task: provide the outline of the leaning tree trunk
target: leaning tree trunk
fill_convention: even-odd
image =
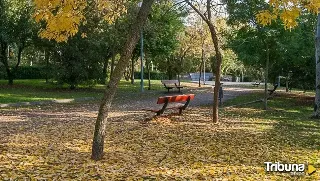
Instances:
[[[121,56],[119,61],[112,75],[108,84],[108,88],[106,88],[99,110],[98,116],[96,121],[93,141],[92,150],[92,154],[91,158],[94,160],[98,160],[102,159],[103,155],[105,134],[106,134],[106,127],[109,109],[110,109],[112,101],[116,92],[117,87],[126,67],[128,66],[133,51],[139,39],[140,33],[139,33],[145,22],[149,13],[150,13],[152,4],[153,4],[154,0],[144,0],[137,17],[135,21],[131,26],[128,36],[121,52]]]
[[[315,54],[316,62],[316,92],[315,101],[313,117],[316,118],[320,118],[320,13],[318,13],[317,27],[316,34],[316,50]]]

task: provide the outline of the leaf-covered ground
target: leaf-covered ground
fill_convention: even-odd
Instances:
[[[105,143],[105,154],[104,159],[98,162],[90,160],[91,145],[98,103],[57,105],[37,107],[0,109],[0,180],[8,180],[13,179],[22,180],[26,178],[33,180],[45,179],[50,180],[320,180],[320,170],[311,176],[291,176],[287,173],[266,173],[264,169],[266,161],[288,163],[310,163],[320,169],[320,128],[319,121],[308,119],[312,112],[312,98],[302,95],[280,93],[270,101],[270,110],[262,112],[260,103],[244,107],[232,108],[221,110],[221,122],[217,124],[211,124],[211,107],[192,107],[181,116],[171,114],[148,121],[151,114],[138,110],[132,110],[119,107],[111,111]]]

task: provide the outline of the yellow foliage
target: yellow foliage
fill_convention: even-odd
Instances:
[[[79,29],[79,26],[86,24],[86,20],[84,15],[88,4],[86,0],[63,0],[65,1],[57,0],[34,0],[35,8],[34,19],[38,22],[44,21],[46,24],[46,28],[41,30],[39,33],[40,37],[59,42],[67,41],[69,37],[71,37],[78,33]],[[103,16],[104,20],[110,23],[114,22],[121,14],[126,12],[126,9],[124,5],[125,1],[123,0],[119,1],[115,0],[96,0],[96,6],[98,11],[100,11]],[[84,33],[81,37],[86,37]]]
[[[272,20],[277,20],[275,19],[279,18],[283,21],[285,29],[290,29],[295,27],[296,25],[297,27],[297,19],[300,15],[302,10],[306,9],[313,13],[318,13],[318,11],[320,7],[320,0],[280,0],[282,1],[276,0],[269,0],[269,4],[273,9],[273,11],[265,10],[259,12],[256,16],[258,23],[262,24],[264,26],[271,24]]]

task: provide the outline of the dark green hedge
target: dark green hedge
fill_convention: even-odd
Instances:
[[[49,69],[45,67],[39,66],[20,66],[17,71],[14,72],[15,79],[45,79],[47,75],[47,71],[48,73],[48,78],[53,78],[54,76],[53,70],[50,67]],[[165,73],[159,72],[151,72],[150,75],[152,80],[157,80],[168,79],[168,77]],[[0,79],[7,79],[7,75],[4,67],[2,66],[0,66]],[[135,72],[135,79],[140,79],[140,72]],[[148,79],[148,74],[145,70],[144,75],[144,79]]]
[[[32,66],[21,66],[20,68],[19,66],[17,70],[13,72],[14,74],[14,78],[17,79],[43,79],[47,77],[47,71],[50,78],[51,72],[50,68],[49,71],[46,67]],[[0,67],[0,79],[7,79],[7,74],[4,67]]]
[[[151,81],[152,80],[161,80],[168,79],[168,77],[165,73],[159,72],[150,72]],[[140,72],[135,72],[134,75],[135,75],[135,79],[140,79],[141,75]],[[144,79],[148,79],[148,74],[145,70],[144,75]]]

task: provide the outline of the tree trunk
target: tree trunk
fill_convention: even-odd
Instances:
[[[216,59],[215,76],[214,98],[213,107],[213,122],[218,122],[218,112],[219,100],[218,96],[220,87],[221,70],[222,58],[221,50],[216,29],[213,23],[212,22],[212,15],[211,10],[212,4],[212,0],[207,0],[206,3],[206,11],[205,13],[201,13],[201,11],[194,5],[188,0],[184,0],[188,5],[192,7],[192,9],[196,11],[199,16],[206,22],[209,28],[211,36],[214,46],[216,55]]]
[[[267,53],[266,57],[266,61],[265,74],[265,90],[264,105],[264,110],[267,110],[268,93],[268,77],[269,61],[269,57],[270,59],[269,52],[269,48],[267,44],[266,45],[266,53]]]
[[[173,58],[173,56],[171,56],[169,60],[168,58],[167,61],[167,71],[168,79],[171,80],[172,80],[173,74],[172,76],[173,72],[172,74],[172,69],[170,59],[174,59]]]
[[[312,117],[315,118],[320,118],[320,13],[318,13],[317,25],[316,36],[316,50],[315,54],[316,62],[316,92],[314,108],[314,112]]]
[[[131,84],[134,84],[134,77],[135,79],[134,75],[135,71],[135,67],[134,67],[136,59],[133,57],[132,56],[131,63]]]
[[[7,49],[8,51],[8,44],[6,42],[2,42],[1,45],[1,61],[3,64],[5,68],[7,74],[8,80],[8,85],[13,85],[13,75],[9,65],[8,58]]]
[[[147,71],[148,75],[148,90],[151,90],[151,79],[150,64],[150,60],[146,59],[146,58],[145,56],[147,67],[147,69],[148,73]]]
[[[198,87],[201,87],[201,80],[202,72],[203,62],[203,58],[199,68],[199,76],[198,83]]]
[[[45,80],[46,78],[46,83],[49,83],[49,51],[45,49],[44,52],[45,59],[46,65],[46,74],[45,77],[46,75]]]
[[[115,64],[115,55],[116,57],[115,52],[113,47],[112,51],[111,64],[110,76],[111,78],[114,72]]]
[[[289,92],[289,75],[287,75],[286,80],[286,92]]]
[[[216,30],[214,26],[211,21],[207,23],[208,24],[212,38],[214,44],[216,56],[216,61],[215,73],[216,71],[215,78],[214,96],[213,111],[213,122],[218,122],[219,117],[218,116],[219,97],[220,82],[221,76],[221,72],[222,56]]]
[[[122,75],[123,75],[125,69],[128,65],[134,49],[139,39],[139,33],[145,22],[149,13],[150,13],[152,4],[153,4],[154,0],[144,0],[139,12],[135,21],[131,26],[128,36],[121,52],[121,56],[119,61],[112,75],[104,94],[99,110],[98,116],[96,121],[93,141],[92,150],[92,154],[91,158],[94,160],[98,160],[102,159],[103,155],[104,147],[104,141],[106,132],[106,128],[108,113],[117,88]]]

